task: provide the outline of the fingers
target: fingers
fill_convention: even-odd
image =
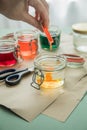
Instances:
[[[3,14],[7,17],[11,19],[18,20],[20,20],[26,22],[39,29],[42,31],[42,29],[41,24],[45,26],[48,26],[49,24],[49,10],[47,2],[44,0],[9,0],[7,1],[5,0],[6,3],[3,4],[4,7],[2,8],[4,9]],[[34,17],[29,14],[28,9],[29,6],[31,6],[35,9],[36,15],[38,17]]]
[[[23,17],[21,18],[23,18],[22,21],[26,22],[37,28],[42,31],[42,28],[40,22],[32,16],[27,13],[24,13]]]
[[[48,3],[44,0],[41,0],[44,5],[46,8],[49,14],[49,7]]]
[[[49,12],[48,14],[49,10],[48,12],[49,8],[48,10],[48,5],[46,1],[44,0],[36,0],[38,1],[34,0],[29,0],[29,5],[33,6],[35,9],[37,13],[39,18],[39,22],[41,22],[44,26],[48,26],[49,24]],[[33,4],[33,2],[34,2],[34,3]]]

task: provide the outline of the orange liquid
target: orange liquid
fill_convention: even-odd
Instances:
[[[45,74],[45,78],[43,82],[40,87],[43,88],[55,88],[59,87],[63,85],[63,80],[61,79],[53,79],[52,77],[52,73],[48,72]],[[37,78],[37,83],[41,84],[40,83],[40,78]]]
[[[26,39],[26,36],[21,36],[19,40],[18,39],[18,43],[20,47],[20,52],[22,56],[23,59],[25,60],[32,59],[36,56],[38,48],[37,41],[38,43],[37,39],[34,39],[30,41],[30,35],[28,39],[28,34]]]

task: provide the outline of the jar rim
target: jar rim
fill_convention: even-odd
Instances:
[[[52,71],[50,72],[54,71],[57,71],[62,69],[65,68],[66,64],[66,59],[63,57],[56,55],[49,55],[43,54],[45,55],[38,56],[35,58],[34,63],[35,67],[43,71]]]
[[[60,28],[56,25],[50,25],[48,28],[49,31],[52,37],[56,35],[59,35],[61,32]],[[46,36],[44,32],[39,33],[44,36]],[[55,31],[55,35],[54,33]]]
[[[9,51],[10,51],[14,50],[17,46],[17,44],[15,40],[11,39],[4,40],[0,39],[0,52]]]
[[[83,34],[87,34],[87,23],[76,23],[78,24],[73,24],[72,26],[72,30],[77,33]]]
[[[36,38],[37,38],[37,34],[38,34],[37,30],[29,30],[25,29],[27,30],[20,30],[15,33],[15,36],[17,40],[24,41],[30,41]],[[23,38],[23,36],[24,36],[24,37]]]

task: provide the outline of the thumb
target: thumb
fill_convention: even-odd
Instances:
[[[25,13],[22,19],[23,21],[28,23],[42,31],[41,25],[39,21],[36,19],[34,19],[36,18],[32,16],[27,13]]]

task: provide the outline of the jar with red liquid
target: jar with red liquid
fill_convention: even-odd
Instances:
[[[32,59],[35,58],[36,54],[37,56],[38,50],[38,35],[36,31],[28,30],[21,30],[23,31],[16,32],[16,35],[19,47],[20,47],[20,52],[22,56],[23,59],[26,60]]]
[[[18,62],[19,58],[18,53],[18,47],[16,43],[16,40],[14,39],[0,39],[0,67],[9,67],[14,65]]]

